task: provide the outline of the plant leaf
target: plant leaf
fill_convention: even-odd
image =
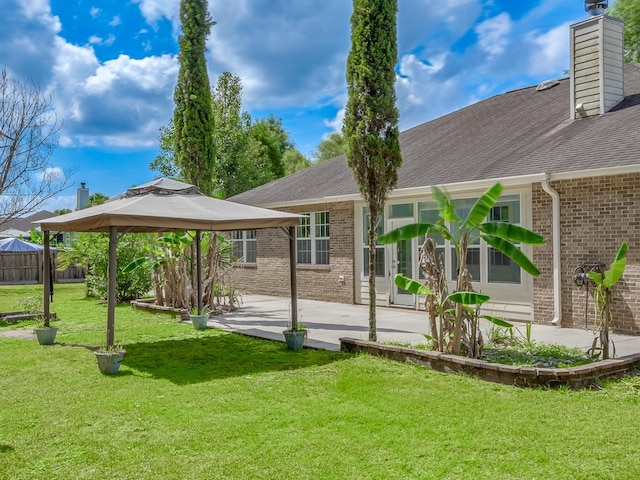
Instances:
[[[520,249],[507,240],[495,236],[487,235],[483,235],[482,238],[491,246],[504,254],[519,265],[524,270],[533,276],[537,276],[541,273],[538,269]]]
[[[433,233],[439,233],[445,236],[444,233],[449,234],[448,230],[444,227],[440,225],[431,223],[413,223],[393,230],[382,235],[378,239],[378,244],[387,244],[399,242],[399,241],[413,238],[423,236],[429,231]]]
[[[474,305],[481,304],[486,302],[491,298],[487,295],[474,292],[456,292],[449,295],[447,299],[455,303],[465,305]]]
[[[534,245],[542,245],[546,242],[545,238],[523,227],[503,222],[487,222],[479,225],[477,228],[485,234],[499,237],[512,242],[529,244]]]
[[[509,328],[512,328],[513,326],[512,324],[500,318],[489,315],[481,315],[480,317],[485,319],[498,326]]]
[[[628,244],[624,241],[620,246],[614,261],[618,261],[626,257],[627,252],[628,248]]]
[[[410,292],[416,295],[434,295],[434,293],[425,285],[419,282],[409,278],[401,274],[397,274],[394,279],[395,285],[402,289]]]
[[[432,194],[433,198],[437,203],[440,217],[446,222],[451,223],[456,223],[460,222],[460,219],[456,213],[454,204],[453,203],[445,191],[436,186],[432,186]]]
[[[147,258],[143,257],[141,257],[132,261],[127,265],[123,268],[122,273],[126,274],[131,272],[140,266],[147,262]]]
[[[598,285],[603,285],[603,276],[602,274],[598,272],[594,272],[590,271],[591,272],[587,272],[587,276],[595,283]]]
[[[492,207],[493,207],[501,195],[503,188],[500,183],[496,183],[482,194],[474,204],[467,217],[461,225],[461,229],[472,228],[476,228],[487,216]]]
[[[624,256],[622,258],[613,262],[610,266],[609,270],[605,271],[603,280],[602,285],[606,288],[612,288],[619,280],[623,274],[626,266],[627,260]]]

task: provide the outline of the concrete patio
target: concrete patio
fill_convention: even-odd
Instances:
[[[300,299],[298,302],[299,320],[309,329],[307,345],[317,348],[336,350],[340,348],[339,338],[344,336],[367,341],[368,335],[368,306],[343,304]],[[242,299],[242,305],[234,312],[212,317],[207,324],[211,326],[248,335],[276,340],[283,340],[282,332],[290,322],[290,298],[259,295],[244,295]],[[377,324],[378,342],[425,342],[424,334],[427,330],[427,314],[410,309],[377,307]],[[581,348],[584,352],[591,346],[594,336],[591,330],[578,329],[534,324],[532,328],[532,336],[533,340]],[[619,357],[640,352],[640,336],[612,334],[611,338],[615,345],[616,356]],[[526,324],[514,322],[515,327],[524,335]],[[488,323],[483,323],[483,333],[490,328]]]

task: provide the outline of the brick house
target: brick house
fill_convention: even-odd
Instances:
[[[622,22],[601,14],[571,26],[571,77],[498,95],[403,132],[400,138],[403,161],[396,189],[389,195],[380,232],[418,221],[433,221],[437,213],[431,197],[431,185],[439,185],[451,194],[462,216],[484,189],[498,181],[505,186],[502,198],[490,214],[492,219],[520,224],[547,237],[547,245],[536,248],[522,247],[542,272],[535,279],[522,272],[514,263],[482,242],[470,248],[468,261],[476,289],[492,296],[488,310],[505,318],[576,327],[585,326],[585,289],[579,290],[573,282],[575,268],[601,262],[609,265],[622,241],[629,241],[628,268],[615,293],[615,330],[622,333],[640,333],[640,152],[640,64],[622,64]],[[367,211],[343,156],[233,197],[231,201],[310,215],[297,226],[298,290],[299,297],[346,303],[368,303],[365,226]],[[236,273],[237,287],[252,293],[287,295],[289,291],[288,264],[288,240],[285,233],[277,230],[234,232],[235,252],[245,260]],[[396,289],[391,280],[399,271],[418,280],[420,274],[417,262],[418,243],[416,238],[408,243],[377,247],[377,305],[420,308],[423,300]],[[444,241],[439,246],[445,254],[448,279],[455,270],[450,246]],[[589,302],[588,324],[593,322],[593,301]]]

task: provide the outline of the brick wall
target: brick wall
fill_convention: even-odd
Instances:
[[[351,202],[326,203],[280,209],[284,211],[294,213],[305,213],[323,211],[330,211],[330,265],[298,265],[297,272],[298,297],[302,298],[352,304],[354,303],[354,209],[352,201]],[[234,273],[234,280],[238,290],[248,293],[286,296],[290,296],[289,250],[289,240],[287,234],[281,229],[257,230],[257,261],[255,265],[239,266]]]
[[[608,266],[613,260],[622,241],[629,242],[628,261],[624,276],[614,289],[613,328],[615,332],[640,334],[640,174],[624,174],[612,176],[549,182],[560,196],[561,228],[562,327],[584,327],[585,301],[585,287],[580,291],[573,282],[574,268],[585,262],[601,261]],[[538,323],[549,323],[553,317],[552,206],[551,198],[539,184],[533,186],[533,230],[548,238],[546,246],[534,248],[533,261],[541,271],[541,275],[534,280],[534,321]],[[589,297],[588,325],[591,329],[594,321],[593,298]]]

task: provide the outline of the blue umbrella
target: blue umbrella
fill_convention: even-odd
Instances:
[[[8,238],[0,240],[0,252],[29,252],[42,251],[44,247],[40,245],[24,241],[18,238]]]

